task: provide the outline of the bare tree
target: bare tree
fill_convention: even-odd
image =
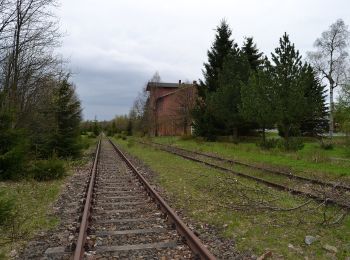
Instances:
[[[38,92],[46,84],[39,84],[43,79],[54,76],[59,70],[60,60],[53,56],[53,48],[59,45],[60,34],[58,32],[58,22],[52,11],[52,7],[56,5],[55,0],[9,0],[6,13],[12,16],[1,38],[1,46],[5,46],[0,56],[4,57],[2,64],[2,88],[7,96],[7,109],[14,112],[14,126],[21,116],[21,115],[28,114],[23,111],[29,107]]]
[[[350,34],[347,26],[341,18],[330,26],[328,30],[323,32],[320,38],[315,41],[314,45],[317,50],[313,52],[309,52],[308,55],[309,60],[313,66],[318,72],[322,80],[324,79],[327,81],[329,88],[329,96],[330,100],[329,105],[329,137],[333,138],[334,124],[333,116],[334,108],[334,89],[339,86],[345,83],[347,77],[346,73],[349,69],[349,65],[347,61],[348,56],[347,49],[349,42],[349,36]]]
[[[154,82],[158,83],[161,82],[161,78],[158,71],[156,71],[150,80],[150,82]]]
[[[175,94],[175,98],[176,106],[173,110],[174,110],[175,118],[176,116],[177,125],[183,129],[183,133],[184,135],[188,135],[188,129],[192,122],[192,111],[194,107],[196,99],[196,90],[195,86],[190,85],[190,87],[187,83],[185,87],[181,87]]]

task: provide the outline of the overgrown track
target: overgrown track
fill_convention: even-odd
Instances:
[[[188,150],[172,146],[151,142],[152,143],[139,142],[145,145],[154,146],[163,151],[174,154],[183,158],[200,163],[213,168],[230,173],[265,184],[266,185],[281,190],[285,190],[293,194],[306,196],[316,200],[338,205],[346,208],[350,208],[349,200],[350,194],[350,188],[342,185],[338,185],[304,177],[285,173],[243,163],[215,156]],[[247,173],[240,171],[233,170],[217,163],[200,158],[205,157],[221,162],[240,165],[260,171],[279,176],[288,179],[288,185],[275,181],[265,177],[269,177],[267,173],[263,177],[257,177],[255,173]]]
[[[155,142],[151,142],[151,144],[152,144],[169,148],[174,149],[181,151],[190,153],[216,160],[232,164],[240,165],[251,168],[263,171],[277,175],[285,176],[286,177],[311,183],[321,185],[339,190],[350,191],[350,187],[342,184],[340,183],[332,183],[306,177],[293,174],[291,172],[287,172],[268,168],[255,165],[243,162],[236,160],[228,159],[217,156],[210,154],[202,153],[195,151],[185,149],[178,147],[176,147]],[[142,142],[140,143],[147,144],[143,142]]]
[[[95,162],[92,168],[81,224],[74,259],[82,259],[86,256],[93,255],[93,259],[103,259],[114,257],[125,259],[133,259],[137,258],[148,259],[191,259],[195,258],[202,259],[216,259],[151,186],[113,142],[102,137],[96,150]]]

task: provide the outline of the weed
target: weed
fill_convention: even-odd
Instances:
[[[31,175],[35,180],[40,181],[47,181],[52,180],[59,179],[63,178],[66,174],[66,173],[63,161],[56,159],[51,159],[47,160],[42,160],[36,161],[32,167],[31,171]]]

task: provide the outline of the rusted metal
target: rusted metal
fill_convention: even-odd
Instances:
[[[337,189],[341,189],[345,190],[350,191],[350,187],[340,184],[335,184],[328,182],[327,182],[320,180],[309,178],[297,175],[287,172],[270,169],[263,167],[235,160],[229,159],[224,158],[208,154],[195,151],[188,150],[183,148],[171,146],[155,142],[151,142],[151,144],[154,144],[159,146],[168,147],[172,149],[176,149],[182,151],[195,154],[200,156],[204,156],[213,159],[234,164],[245,166],[251,168],[257,169],[263,171],[278,175],[286,176],[286,177],[298,180],[305,181],[315,184],[317,184]],[[142,142],[140,142],[140,143],[148,145],[148,143]]]
[[[309,192],[303,191],[296,189],[280,184],[273,182],[257,177],[246,174],[236,171],[211,163],[179,153],[174,151],[170,151],[166,149],[162,148],[159,148],[160,150],[177,155],[186,159],[200,163],[219,170],[231,173],[244,178],[253,180],[274,188],[280,190],[284,190],[297,195],[302,195],[313,199],[319,201],[325,201],[326,203],[333,204],[346,208],[350,209],[350,204],[345,203],[329,198],[320,197],[316,195]]]
[[[76,248],[74,254],[74,260],[78,260],[83,259],[84,254],[85,250],[85,243],[87,235],[87,229],[89,224],[92,202],[93,196],[93,192],[96,176],[97,167],[100,150],[101,142],[101,136],[96,147],[94,162],[91,169],[89,185],[87,191],[87,196],[86,194],[84,209],[80,226],[78,238],[76,245]]]
[[[214,255],[206,248],[198,238],[186,225],[170,207],[161,197],[151,186],[147,180],[140,174],[136,168],[130,161],[116,145],[109,139],[109,141],[112,145],[116,151],[122,158],[130,168],[140,181],[144,187],[151,198],[153,198],[163,212],[167,215],[168,219],[174,226],[179,233],[184,239],[184,240],[198,258],[203,259],[212,260],[216,259]]]

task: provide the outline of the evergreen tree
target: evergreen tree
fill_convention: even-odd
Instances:
[[[233,48],[237,48],[237,44],[234,44],[231,39],[232,32],[227,23],[226,20],[222,20],[220,24],[216,30],[217,34],[216,34],[214,42],[211,48],[207,53],[208,57],[208,62],[204,64],[203,77],[204,75],[204,84],[209,92],[217,91],[219,85],[218,81],[218,77],[219,73],[223,66],[226,56],[231,52]]]
[[[245,55],[250,65],[251,70],[256,71],[257,71],[259,67],[263,64],[263,60],[262,57],[263,53],[258,50],[256,45],[253,40],[253,37],[247,37],[244,42],[242,47],[242,51]]]
[[[276,95],[276,101],[277,122],[283,136],[287,141],[292,132],[300,129],[300,125],[305,115],[305,111],[307,104],[307,100],[305,97],[305,84],[303,76],[307,66],[302,64],[301,56],[289,39],[289,36],[285,33],[280,40],[280,46],[275,49],[275,53],[272,53],[272,60],[274,64],[271,69],[274,91]]]
[[[28,142],[24,134],[22,129],[16,129],[12,128],[12,120],[10,114],[5,112],[0,112],[0,180],[9,179],[15,179],[21,177],[25,162],[26,162],[26,157],[28,150]]]
[[[257,122],[262,129],[262,139],[265,144],[265,129],[272,126],[275,122],[276,118],[275,105],[274,98],[275,100],[274,93],[272,87],[272,81],[270,72],[266,69],[259,69],[250,76],[248,84],[244,87],[241,91],[242,104],[240,108],[240,111],[245,120]]]
[[[219,74],[219,88],[216,92],[212,94],[210,101],[214,109],[214,115],[222,127],[220,134],[232,134],[236,139],[241,131],[239,130],[245,127],[246,122],[242,117],[239,111],[239,108],[241,104],[241,88],[244,88],[249,78],[250,70],[250,66],[244,54],[237,48],[231,50],[231,53],[226,57],[223,68]]]
[[[205,137],[209,140],[215,139],[216,134],[216,130],[222,127],[213,114],[213,108],[209,101],[211,98],[211,93],[215,92],[219,87],[219,72],[222,70],[225,58],[234,48],[238,48],[236,43],[235,45],[231,39],[232,32],[225,20],[222,20],[220,24],[216,29],[216,33],[214,42],[211,48],[208,52],[208,62],[204,64],[203,74],[204,78],[204,82],[200,80],[200,84],[198,87],[198,99],[195,107],[193,111],[194,125],[194,134]]]
[[[328,112],[325,102],[326,102],[326,86],[321,83],[316,74],[316,73],[310,65],[307,65],[303,75],[305,87],[305,97],[307,104],[305,107],[305,116],[301,123],[300,130],[301,134],[311,136],[317,136],[326,131],[329,127],[327,118]]]
[[[81,109],[80,102],[76,96],[74,87],[68,82],[68,77],[65,77],[60,83],[56,91],[54,100],[55,108],[55,118],[57,126],[55,134],[52,137],[52,147],[55,153],[60,157],[68,157],[72,156],[75,157],[79,155],[81,147],[80,142],[80,132],[79,128],[81,119]]]

